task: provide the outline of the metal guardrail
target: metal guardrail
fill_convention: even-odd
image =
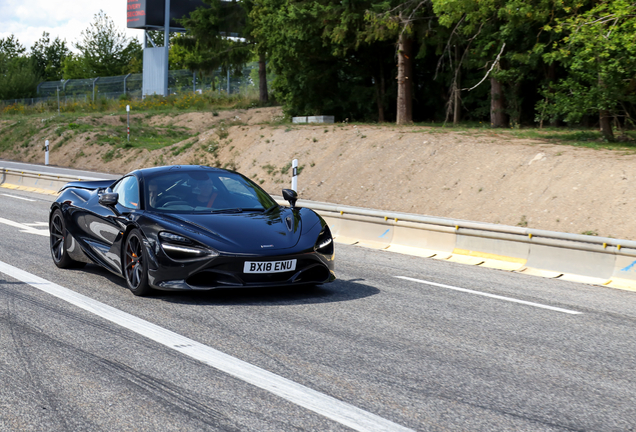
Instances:
[[[636,291],[636,241],[558,232],[528,228],[363,208],[303,200],[298,200],[297,206],[310,208],[321,214],[327,221],[336,240],[342,243],[354,244],[401,253],[423,256],[548,277],[557,277],[566,280],[609,286]],[[1,178],[0,183],[39,188],[56,192],[68,182],[82,180],[100,180],[100,178],[76,177],[30,171],[0,168]],[[280,204],[288,204],[280,197],[275,197]]]

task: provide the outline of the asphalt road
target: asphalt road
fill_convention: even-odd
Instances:
[[[135,298],[120,279],[90,264],[82,270],[59,270],[50,258],[46,224],[51,197],[0,188],[0,414],[0,431],[315,431],[364,430],[364,418],[372,420],[367,430],[494,431],[619,431],[636,430],[636,293],[541,278],[336,244],[338,281],[312,289],[224,290],[194,293],[160,293],[148,298]],[[187,347],[197,345],[199,352],[227,354],[229,365],[249,372],[229,373],[212,360],[196,360]],[[53,284],[90,298],[90,306],[79,307],[45,291]],[[301,390],[285,397],[260,382],[281,378]],[[44,279],[29,284],[7,274],[10,267]],[[307,408],[307,397],[320,406],[323,395],[332,408]],[[110,317],[114,309],[134,316],[116,322]],[[350,413],[351,424],[338,417],[332,410]],[[186,343],[159,342],[164,334]],[[145,335],[140,327],[152,325],[153,330]]]

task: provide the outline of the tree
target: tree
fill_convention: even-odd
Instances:
[[[135,64],[133,60],[142,56],[142,47],[137,38],[131,39],[126,38],[125,33],[117,30],[114,22],[101,10],[94,18],[94,22],[90,24],[88,28],[81,33],[81,39],[73,45],[80,51],[80,56],[74,56],[64,63],[64,78],[89,78],[121,75],[132,72],[130,64]]]
[[[39,79],[38,75],[34,72],[31,61],[25,54],[26,50],[20,43],[14,35],[4,38],[0,38],[0,100],[30,97],[35,95],[36,90]]]
[[[431,3],[426,0],[400,0],[396,1],[387,1],[376,3],[367,13],[367,19],[369,23],[369,29],[365,32],[367,41],[392,39],[396,41],[397,71],[397,113],[396,124],[407,124],[413,121],[412,101],[413,95],[413,79],[414,39],[417,35],[418,23],[431,15],[428,5]]]
[[[545,30],[553,31],[561,37],[555,44],[555,51],[545,54],[546,63],[560,62],[567,67],[568,73],[566,77],[559,80],[552,90],[544,88],[544,95],[552,102],[545,108],[549,112],[561,114],[567,122],[579,122],[584,115],[598,113],[601,133],[607,141],[614,141],[612,123],[618,126],[629,122],[634,127],[633,113],[636,102],[636,46],[634,39],[636,32],[636,4],[623,0],[591,1],[587,8],[573,9],[562,7],[569,14]]]
[[[68,56],[70,52],[66,45],[66,42],[61,40],[57,37],[51,42],[49,33],[43,32],[42,37],[36,41],[31,49],[31,56],[34,66],[35,72],[45,81],[61,80],[63,76],[64,59]]]
[[[259,59],[259,101],[264,104],[268,102],[267,84],[265,68],[266,53],[257,42],[257,37],[253,34],[250,13],[254,5],[251,1],[246,0],[239,2],[234,1],[230,3],[219,0],[203,0],[208,6],[198,8],[180,21],[186,29],[186,35],[175,40],[175,44],[185,49],[187,53],[184,63],[192,70],[204,71],[209,73],[219,68],[225,71],[232,70],[236,73],[241,73],[242,67],[252,59],[256,53]]]

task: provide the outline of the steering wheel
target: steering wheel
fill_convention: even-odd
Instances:
[[[171,201],[183,201],[182,197],[180,197],[176,195],[168,195],[166,196],[162,196],[157,202],[155,206],[155,208],[159,208],[164,206],[166,204]]]

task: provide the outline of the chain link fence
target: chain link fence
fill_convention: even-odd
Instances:
[[[30,105],[45,103],[94,102],[101,99],[117,99],[123,96],[133,99],[142,99],[143,74],[129,74],[118,76],[41,82],[37,89],[38,97],[4,100],[0,102],[0,106],[6,106],[15,104]],[[169,71],[168,84],[168,94],[201,93],[212,89],[222,94],[258,94],[258,63],[252,63],[243,68],[241,75],[224,74],[220,69],[209,75],[202,75],[186,70]]]

